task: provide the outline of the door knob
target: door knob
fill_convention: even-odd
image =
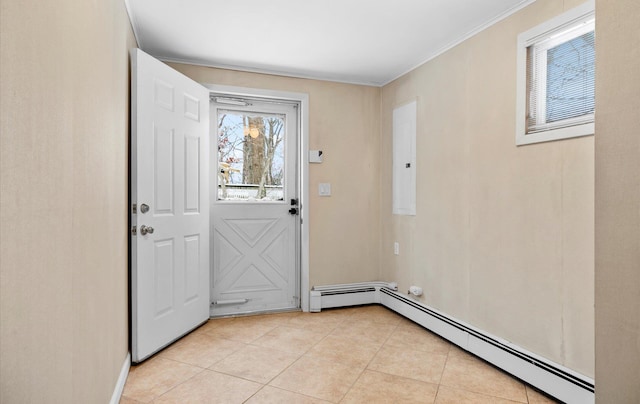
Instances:
[[[142,235],[153,234],[154,232],[154,228],[150,226],[147,226],[143,225],[141,226],[140,227],[140,234]]]
[[[290,209],[289,208],[289,213],[293,215],[296,215],[298,213],[298,209],[294,207]]]

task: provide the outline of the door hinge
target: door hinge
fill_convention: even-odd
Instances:
[[[136,236],[137,234],[137,227],[135,226],[133,226],[131,230],[131,235]]]
[[[132,205],[132,214],[137,214],[137,205],[138,204],[134,203]]]

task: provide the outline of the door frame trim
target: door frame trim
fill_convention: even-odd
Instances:
[[[291,92],[214,84],[200,83],[212,93],[221,94],[238,97],[254,97],[276,100],[291,101],[299,103],[299,141],[297,146],[298,152],[298,168],[299,172],[298,185],[300,192],[300,251],[300,308],[305,312],[309,311],[310,292],[309,281],[309,214],[308,210],[309,192],[309,109],[309,94],[303,93]]]

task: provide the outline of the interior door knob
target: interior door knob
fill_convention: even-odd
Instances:
[[[150,226],[148,226],[142,225],[140,228],[140,234],[142,235],[153,234],[154,232],[154,228]]]
[[[290,209],[289,208],[289,213],[293,215],[296,215],[298,213],[298,209],[294,207]]]

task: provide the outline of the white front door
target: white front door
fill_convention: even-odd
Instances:
[[[211,104],[212,157],[217,155],[216,175],[212,182],[212,263],[212,315],[222,315],[300,308],[299,295],[300,286],[298,242],[299,238],[297,141],[298,137],[298,104],[249,99],[244,100],[214,97]]]
[[[132,352],[133,362],[141,361],[190,331],[209,318],[209,289],[210,268],[209,259],[209,90],[138,49],[131,51],[132,69],[131,203],[136,206],[131,216],[132,233],[131,296],[132,324]]]

